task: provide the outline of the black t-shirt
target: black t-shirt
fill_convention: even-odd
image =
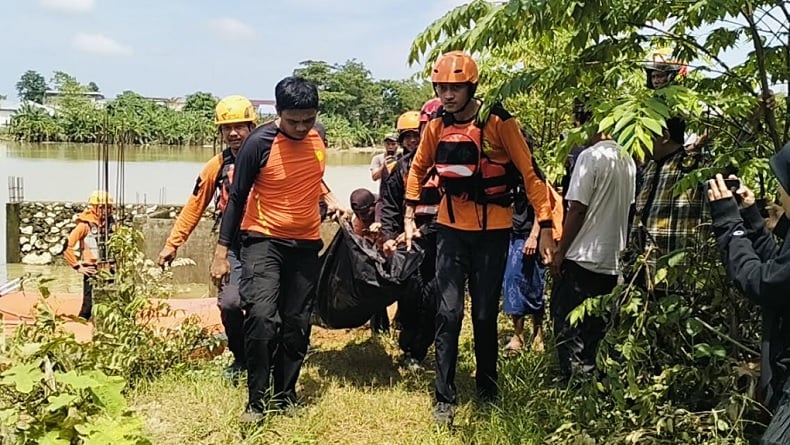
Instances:
[[[534,210],[531,205],[522,186],[516,190],[514,200],[513,224],[512,233],[516,235],[527,235],[531,232],[535,217]]]

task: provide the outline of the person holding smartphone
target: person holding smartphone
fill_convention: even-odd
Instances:
[[[770,233],[756,205],[754,194],[732,175],[729,179],[733,181],[728,184],[721,174],[708,181],[707,197],[710,202],[714,231],[727,273],[747,298],[760,306],[762,310],[762,338],[760,390],[766,405],[774,415],[759,444],[786,444],[790,433],[790,350],[790,297],[787,290],[790,285],[790,244],[786,236],[786,230]],[[770,166],[780,185],[779,192],[781,206],[786,214],[790,208],[790,141],[780,151],[770,159]],[[784,223],[776,226],[787,228],[786,217],[782,216]],[[774,234],[784,241],[777,242]]]

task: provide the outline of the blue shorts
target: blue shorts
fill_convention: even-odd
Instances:
[[[504,305],[504,312],[511,316],[523,316],[543,313],[545,308],[544,289],[544,275],[545,269],[538,254],[527,256],[522,253],[527,236],[511,235],[509,246],[508,258],[503,283]]]

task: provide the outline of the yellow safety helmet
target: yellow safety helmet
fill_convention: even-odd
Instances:
[[[396,127],[399,133],[406,131],[419,131],[420,123],[420,111],[407,111],[398,117]]]
[[[219,126],[226,124],[249,122],[253,124],[257,123],[258,117],[254,107],[248,98],[238,95],[232,95],[221,99],[217,104],[215,110],[215,124]]]
[[[108,192],[101,190],[97,190],[92,193],[89,198],[88,203],[91,205],[102,205],[106,204],[113,205],[114,203],[112,196],[110,196]]]

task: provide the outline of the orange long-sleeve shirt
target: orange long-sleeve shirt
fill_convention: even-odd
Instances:
[[[483,131],[483,150],[492,161],[499,163],[513,162],[522,175],[528,198],[534,210],[541,227],[551,228],[552,212],[549,200],[547,185],[544,179],[538,175],[533,167],[532,156],[521,132],[519,122],[500,106],[494,106]],[[512,227],[512,207],[493,205],[484,206],[473,201],[445,194],[441,202],[437,219],[437,223],[461,230],[472,231],[479,231],[483,229],[483,212],[487,211],[487,229],[506,229]],[[439,117],[430,121],[426,127],[412,163],[407,182],[405,199],[413,202],[418,200],[424,178],[435,162],[437,147],[444,127],[443,118]],[[447,199],[452,199],[452,206],[455,222],[450,221],[447,205]],[[471,122],[457,126],[475,125]]]
[[[95,263],[97,259],[97,252],[94,253],[86,239],[91,235],[91,226],[99,226],[99,218],[93,208],[87,208],[78,217],[76,225],[69,234],[66,247],[63,253],[64,260],[71,268],[75,268],[81,263]],[[73,249],[79,244],[80,258],[78,259]]]
[[[219,153],[208,161],[204,166],[196,181],[196,183],[192,193],[183,207],[167,240],[166,245],[173,248],[178,248],[185,243],[198,224],[206,209],[210,204],[215,195],[217,188],[217,179],[223,164],[223,154]]]
[[[239,151],[227,209],[220,230],[219,245],[228,246],[238,230],[251,235],[301,241],[320,241],[320,219],[319,202],[329,191],[322,179],[325,170],[326,149],[321,132],[315,128],[302,140],[292,139],[280,131],[274,121],[256,128],[247,138]]]

